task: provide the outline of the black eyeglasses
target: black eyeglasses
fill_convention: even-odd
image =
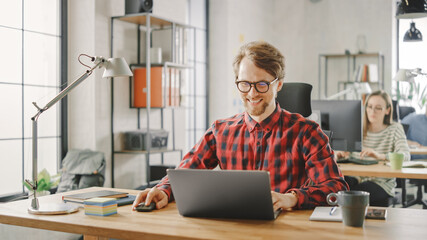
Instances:
[[[269,90],[269,86],[279,79],[277,78],[274,79],[274,80],[270,82],[268,81],[260,81],[256,82],[242,81],[237,81],[235,82],[239,91],[243,93],[248,93],[251,89],[253,84],[254,88],[255,86],[256,91],[260,93],[264,93],[268,91]]]
[[[376,112],[376,113],[381,112],[385,109],[387,109],[380,106],[374,106],[376,107],[369,105],[365,108],[368,110]]]

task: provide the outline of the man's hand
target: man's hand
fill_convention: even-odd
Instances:
[[[335,160],[338,160],[342,158],[349,158],[350,154],[350,152],[346,151],[334,151],[335,155]]]
[[[273,205],[274,211],[275,211],[281,208],[281,209],[285,210],[293,207],[296,206],[296,205],[298,201],[297,197],[290,193],[283,194],[272,191],[271,190]]]
[[[144,202],[146,206],[150,205],[150,204],[153,200],[156,204],[156,208],[159,209],[163,208],[163,207],[167,206],[168,202],[168,196],[164,191],[157,189],[159,188],[153,187],[155,188],[148,188],[139,193],[138,194],[134,202],[133,203],[132,210],[135,211],[135,209],[138,205],[139,203]]]

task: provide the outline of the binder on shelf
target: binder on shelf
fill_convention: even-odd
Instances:
[[[364,69],[363,64],[359,64],[361,65],[358,65],[356,76],[354,80],[356,82],[360,82],[362,81],[363,73]]]
[[[171,97],[172,99],[171,106],[180,106],[180,83],[182,71],[178,69],[174,69],[174,76],[171,87],[171,93],[172,91]]]
[[[378,68],[377,64],[369,64],[368,66],[369,72],[368,70],[369,74],[369,82],[379,82],[378,69]]]
[[[369,65],[365,64],[360,64],[354,74],[354,81],[357,82],[368,82],[372,81],[370,80],[372,73],[370,72],[371,70]],[[378,79],[377,72],[376,70],[376,79]]]
[[[368,80],[369,74],[369,70],[368,65],[364,64],[363,67],[363,71],[362,75],[361,82],[369,82],[369,78]]]
[[[166,89],[166,97],[165,95],[167,107],[168,106],[180,106],[180,84],[182,71],[179,69],[173,68],[169,68],[168,71],[168,75],[166,81],[167,82]]]
[[[134,73],[132,84],[132,107],[147,107],[147,94],[146,67],[133,67],[133,75]],[[165,105],[163,95],[163,66],[151,66],[151,76],[150,95],[151,107],[164,107]]]

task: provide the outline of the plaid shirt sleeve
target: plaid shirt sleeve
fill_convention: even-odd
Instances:
[[[334,153],[328,142],[328,138],[318,126],[316,127],[311,124],[308,124],[303,131],[301,138],[302,147],[300,152],[305,163],[304,165],[308,180],[301,186],[295,188],[291,188],[285,191],[287,192],[291,192],[293,191],[297,193],[298,200],[296,208],[301,209],[313,208],[318,205],[327,205],[326,200],[326,196],[330,193],[349,189],[348,185],[345,181],[343,176],[334,158]],[[300,175],[302,173],[293,172],[292,177],[293,178]]]
[[[214,135],[211,127],[207,130],[205,134],[195,146],[185,155],[183,159],[180,163],[178,167],[179,168],[207,169],[213,169],[218,165],[218,161],[215,155],[216,149],[216,144]],[[168,177],[166,175],[156,187],[163,190],[169,197],[169,201],[173,200],[172,192]]]

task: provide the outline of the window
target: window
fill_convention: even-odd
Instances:
[[[421,68],[423,73],[427,73],[427,63],[425,60],[425,56],[423,53],[427,52],[427,18],[420,18],[416,19],[399,19],[399,50],[399,69],[410,69]],[[401,82],[397,83],[393,81],[394,94],[396,90],[398,84],[401,93],[402,97],[399,101],[399,105],[412,106],[420,113],[424,113],[426,106],[422,106],[420,99],[427,96],[425,95],[421,96],[424,90],[424,94],[427,94],[427,76],[421,75],[414,78],[415,83],[411,88],[411,84],[407,82]],[[423,41],[417,42],[404,42],[403,40],[405,33],[409,30],[412,20],[415,24],[415,26],[423,35]],[[414,86],[416,86],[420,89],[418,91],[414,90]],[[414,96],[411,98],[407,96]]]
[[[16,194],[24,192],[23,179],[32,179],[32,147],[31,140],[32,136],[31,119],[37,112],[32,102],[36,102],[38,106],[43,107],[61,90],[61,80],[62,76],[61,61],[63,57],[61,53],[62,42],[61,27],[62,19],[61,11],[66,0],[26,0],[18,1],[0,0],[0,35],[2,42],[0,49],[1,56],[0,61],[0,109],[2,113],[0,120],[0,196]],[[45,168],[52,174],[57,174],[61,152],[60,104],[57,104],[40,116],[38,123],[38,172]]]

